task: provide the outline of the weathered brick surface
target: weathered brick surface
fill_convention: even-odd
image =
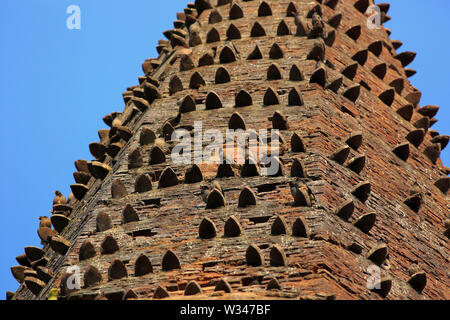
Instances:
[[[354,0],[340,0],[334,10],[322,3],[323,22],[339,11],[343,15],[333,45],[326,48],[328,79],[335,79],[347,65],[354,63],[351,57],[377,40],[384,41],[383,51],[378,57],[369,52],[365,65],[359,65],[353,81],[344,77],[343,85],[337,93],[308,82],[316,67],[316,61],[305,59],[317,39],[295,36],[296,28],[293,17],[285,17],[289,1],[266,1],[271,7],[274,16],[258,17],[259,0],[234,2],[243,8],[244,18],[228,20],[229,3],[215,8],[223,18],[222,23],[208,24],[211,9],[204,10],[199,17],[201,45],[189,48],[167,46],[158,59],[160,65],[150,75],[159,81],[160,98],[153,101],[148,111],[131,114],[135,103],[128,101],[120,118],[134,134],[114,159],[108,156],[103,161],[114,168],[104,180],[91,178],[88,192],[82,200],[74,203],[70,223],[61,234],[73,244],[67,254],[62,257],[46,245],[47,266],[56,275],[36,297],[24,285],[17,290],[16,299],[44,299],[51,288],[58,286],[67,266],[78,265],[84,273],[88,266],[95,266],[104,278],[100,284],[73,292],[70,298],[85,299],[106,296],[115,291],[132,289],[140,299],[150,299],[159,285],[167,289],[172,298],[183,299],[186,284],[193,279],[202,287],[204,294],[188,298],[211,299],[322,299],[335,297],[339,299],[381,299],[379,295],[366,289],[367,268],[373,264],[366,256],[380,239],[389,246],[388,262],[382,267],[382,275],[392,278],[392,287],[386,299],[449,299],[449,240],[444,234],[449,205],[447,197],[433,183],[446,174],[440,159],[435,165],[423,153],[432,143],[428,133],[418,149],[410,144],[410,157],[404,162],[391,151],[396,145],[406,142],[406,135],[416,127],[412,124],[423,116],[415,112],[411,121],[404,120],[395,110],[409,103],[405,96],[416,90],[409,83],[385,29],[371,30],[366,26],[367,16],[354,9]],[[196,111],[183,114],[179,127],[187,128],[202,120],[204,130],[214,128],[225,133],[231,115],[237,111],[242,115],[248,129],[272,128],[271,116],[278,110],[288,117],[289,129],[280,131],[286,141],[281,158],[285,176],[241,178],[236,167],[236,177],[219,178],[228,206],[217,209],[206,209],[200,194],[200,183],[184,184],[185,171],[189,167],[173,164],[169,153],[175,142],[168,141],[164,147],[167,162],[148,166],[152,145],[140,146],[139,139],[142,128],[148,128],[159,134],[164,123],[178,113],[180,100],[191,94],[196,102]],[[363,141],[357,151],[352,149],[348,159],[358,155],[366,155],[365,168],[358,173],[330,159],[331,154],[344,145],[347,137],[355,131],[362,131]],[[312,192],[312,207],[295,207],[288,183],[295,180],[305,183]],[[416,260],[427,276],[427,285],[421,295],[408,284],[408,268]],[[397,78],[404,79],[405,87],[388,107],[378,97]],[[423,195],[422,205],[417,214],[403,203],[414,183],[418,183]],[[246,248],[255,243],[262,251],[266,263],[259,267],[248,267],[245,258]],[[120,259],[126,266],[129,277],[108,282],[108,268],[113,259]],[[168,165],[174,170],[181,184],[158,190],[159,175]],[[268,261],[272,244],[279,244],[287,256],[287,267],[272,267]],[[233,215],[239,219],[244,232],[238,238],[223,237],[225,221]],[[218,228],[217,238],[201,240],[198,233],[199,224],[207,216]],[[378,214],[375,225],[367,235],[353,225],[360,216],[371,212]],[[162,271],[162,258],[169,248],[178,255],[182,270]],[[143,253],[152,263],[153,273],[138,277],[134,276],[134,262]],[[355,213],[346,222],[335,215],[334,210],[346,199],[354,199]],[[247,185],[256,193],[257,205],[238,209],[240,191]],[[137,194],[134,189],[135,179],[144,172],[153,178],[153,190]],[[364,204],[350,193],[362,181],[370,181],[372,191]],[[303,217],[310,231],[309,238],[293,237],[291,231],[294,221]],[[117,239],[120,250],[112,254],[101,255],[101,244],[108,234]],[[96,217],[102,211],[112,218],[113,228],[103,232],[96,232]],[[288,226],[287,235],[271,236],[271,227],[277,216],[283,216]],[[129,193],[125,198],[111,199],[111,183],[120,178]],[[235,108],[235,96],[242,89],[248,90],[253,100],[253,106]],[[224,108],[205,111],[205,98],[212,90],[220,97]],[[122,209],[129,203],[137,210],[140,221],[122,224]],[[96,247],[96,256],[79,262],[79,249],[87,239]],[[357,100],[353,102],[343,96],[345,89],[362,80],[365,84]],[[291,178],[290,169],[295,157],[303,160],[306,178]],[[145,164],[137,169],[128,169],[128,154],[138,148]],[[279,93],[280,105],[263,106],[263,97],[269,86]],[[223,46],[231,46],[236,54],[236,62],[220,64],[219,56]],[[231,83],[215,84],[215,73],[219,66],[225,67],[231,76]],[[200,164],[205,183],[215,178],[218,165]],[[302,17],[321,1],[293,1]],[[304,102],[303,106],[288,106],[288,93],[296,87]],[[291,151],[291,138],[295,131],[301,137],[306,150],[300,153]],[[225,278],[232,287],[232,293],[214,293],[215,283]],[[282,80],[267,80],[267,69],[275,62],[281,71]],[[289,81],[289,72],[294,63],[304,73],[305,81]],[[242,39],[226,41],[226,32],[232,22],[239,29]],[[188,53],[196,68],[180,72],[180,57]],[[196,67],[201,57],[212,50],[217,52],[212,65]],[[190,78],[198,71],[206,83],[198,89],[189,89]],[[266,37],[251,38],[250,33],[255,20],[265,28]],[[384,61],[389,66],[382,81],[370,71]],[[169,82],[176,75],[185,89],[170,95]],[[356,42],[344,33],[358,23],[363,29]],[[283,59],[269,59],[269,51],[276,42],[284,53]],[[206,43],[206,35],[214,27],[219,31],[221,42]],[[272,276],[279,280],[282,291],[267,291],[266,287]],[[276,36],[281,19],[289,26],[292,35]],[[264,59],[248,61],[247,57],[254,49],[257,44]],[[142,96],[137,87],[131,87],[126,95]],[[361,251],[358,255],[348,248],[353,244],[360,245]]]

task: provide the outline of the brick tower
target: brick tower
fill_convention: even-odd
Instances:
[[[143,62],[144,76],[123,94],[125,105],[123,112],[115,112],[103,117],[110,129],[99,131],[100,141],[89,145],[94,161],[75,161],[74,183],[68,201],[56,195],[51,220],[42,219],[38,234],[43,240],[43,248],[27,247],[11,271],[21,285],[16,293],[7,293],[10,299],[45,299],[58,287],[60,298],[75,299],[232,299],[450,299],[449,260],[449,169],[443,166],[439,155],[450,139],[429,128],[436,122],[437,106],[419,106],[421,94],[407,79],[416,71],[405,68],[414,58],[414,52],[397,53],[402,43],[389,38],[390,31],[384,27],[370,28],[367,23],[373,3],[368,0],[197,0],[176,16],[173,29],[163,32],[168,40],[160,40],[158,47],[159,57]],[[178,142],[172,139],[173,130],[182,128],[194,136],[194,121],[201,121],[203,130],[218,129],[225,134],[227,129],[260,130],[279,129],[279,170],[271,176],[261,175],[264,163],[224,164],[212,163],[178,164],[171,159],[171,152]],[[389,4],[378,4],[381,23],[388,20]]]

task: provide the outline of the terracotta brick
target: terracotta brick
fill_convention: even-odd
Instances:
[[[193,15],[200,25],[191,26],[201,41],[191,41],[194,47],[172,46],[166,41],[160,41],[158,58],[144,62],[147,74],[124,94],[127,98],[123,113],[107,118],[109,125],[119,124],[120,128],[113,128],[101,141],[107,148],[114,143],[118,151],[99,160],[113,169],[104,179],[89,179],[87,192],[83,199],[72,204],[71,221],[61,234],[73,245],[63,258],[48,246],[44,247],[47,266],[55,275],[38,295],[34,295],[22,284],[14,299],[45,299],[50,289],[59,286],[67,265],[80,266],[82,274],[90,265],[96,267],[102,275],[102,283],[72,293],[76,298],[87,299],[98,296],[115,297],[132,289],[139,299],[151,299],[158,286],[166,287],[171,299],[184,299],[185,285],[194,280],[203,292],[188,299],[384,299],[380,295],[367,289],[368,269],[373,263],[366,256],[380,240],[388,245],[388,259],[381,269],[381,276],[392,278],[392,287],[385,299],[450,299],[450,281],[448,276],[449,240],[444,234],[449,207],[448,197],[434,185],[446,172],[440,160],[433,164],[423,152],[434,144],[429,134],[417,148],[410,143],[410,156],[405,162],[392,153],[393,147],[406,142],[407,134],[416,129],[413,124],[422,117],[415,105],[412,120],[408,122],[395,111],[410,103],[406,97],[416,90],[410,83],[385,28],[371,30],[366,25],[367,14],[363,14],[354,7],[355,0],[340,0],[334,9],[315,1],[295,1],[297,12],[311,24],[313,19],[305,18],[312,7],[320,5],[323,22],[340,12],[343,18],[335,31],[335,39],[331,46],[325,45],[325,65],[329,82],[341,76],[344,69],[355,62],[352,57],[378,40],[384,44],[378,56],[370,52],[364,65],[358,64],[353,80],[344,76],[342,86],[335,92],[309,81],[319,63],[306,58],[318,39],[296,36],[295,17],[287,16],[288,0],[265,1],[271,6],[272,16],[258,17],[260,1],[235,1],[243,11],[243,18],[229,20],[230,3]],[[231,177],[218,179],[223,189],[227,206],[208,210],[200,194],[200,185],[215,179],[218,164],[199,163],[203,182],[184,184],[185,172],[192,166],[174,164],[169,156],[175,142],[151,139],[142,146],[141,132],[152,130],[159,138],[162,128],[192,128],[195,121],[202,121],[203,129],[218,129],[225,135],[232,114],[238,112],[247,129],[272,129],[271,118],[277,110],[287,118],[288,128],[281,131],[285,144],[280,158],[285,175],[276,177]],[[357,150],[351,149],[346,162],[340,164],[330,158],[353,132],[362,132],[362,143]],[[289,184],[292,180],[307,185],[311,193],[312,207],[295,207]],[[421,294],[408,284],[410,266],[416,261],[426,274],[428,283]],[[245,251],[252,243],[260,248],[265,261],[264,265],[256,267],[246,266]],[[128,277],[108,282],[108,267],[115,258],[121,260],[127,269]],[[388,106],[378,98],[397,79],[404,79],[404,89],[395,95],[392,105]],[[420,210],[416,213],[403,203],[416,182],[419,186],[422,198]],[[134,277],[135,260],[141,255],[148,256],[154,271],[140,277]],[[181,269],[162,272],[162,259],[167,250],[173,251],[180,261]],[[353,225],[361,215],[376,212],[376,223],[366,234]],[[162,171],[171,166],[177,177],[179,184],[164,188],[157,188]],[[210,239],[199,239],[199,224],[208,217],[217,228],[217,235]],[[286,266],[270,267],[270,248],[276,244],[286,255]],[[238,237],[224,237],[224,224],[233,215],[243,227]],[[345,221],[335,214],[335,210],[345,199],[354,199],[354,213]],[[364,181],[370,182],[370,195],[364,203],[351,194],[354,187]],[[238,207],[239,197],[244,187],[249,187],[256,195],[256,205]],[[135,180],[143,173],[152,178],[152,191],[135,193]],[[111,216],[113,227],[103,232],[96,232],[96,217],[101,211]],[[87,239],[97,249],[94,257],[79,262],[79,249]],[[120,249],[112,254],[101,254],[101,244],[106,236],[113,236]],[[301,217],[308,228],[309,238],[292,236],[292,225]],[[111,185],[117,178],[124,184],[128,195],[114,200],[111,195]],[[283,217],[287,226],[286,234],[271,236],[271,227],[277,216]],[[181,102],[189,94],[193,99],[196,109],[177,118]],[[140,220],[123,224],[122,211],[129,203],[136,211]],[[253,105],[236,108],[236,96],[244,88],[251,96]],[[305,177],[291,178],[290,169],[295,157],[303,162]],[[165,162],[150,165],[150,153],[156,143],[165,154]],[[349,159],[365,155],[365,166],[358,174],[347,167]],[[206,97],[212,92],[216,93],[223,107],[206,111]],[[361,84],[360,93],[355,103],[343,96],[344,90],[356,84]],[[280,104],[264,106],[264,95],[269,87],[274,89]],[[226,45],[233,51],[236,61],[220,64],[219,56]],[[230,82],[215,84],[218,67],[224,67],[230,76]],[[293,152],[290,141],[295,132],[304,144],[304,152]],[[295,87],[304,104],[288,106],[289,92]],[[224,278],[232,288],[232,293],[214,293],[215,286]],[[288,76],[294,63],[303,74],[304,81],[291,81]],[[275,62],[282,79],[267,80],[268,68]],[[225,40],[231,23],[240,31],[241,39]],[[356,41],[345,34],[354,25],[361,25],[361,34]],[[251,29],[256,21],[264,30],[265,36],[251,38]],[[388,66],[382,80],[370,70],[383,63]],[[283,58],[270,60],[270,52],[275,43],[281,49]],[[280,291],[265,290],[271,278],[276,278],[282,287]],[[189,31],[184,27],[177,34],[183,36],[175,42],[189,44]],[[221,40],[207,44],[207,35],[214,27]],[[180,72],[181,57],[189,57],[193,67]],[[263,59],[246,60],[257,44]],[[290,29],[290,35],[277,36],[277,29],[282,22]],[[210,25],[209,16],[215,9],[223,20]],[[129,154],[140,155],[139,166],[129,166]],[[199,60],[208,53],[214,64],[199,66]],[[190,90],[191,76],[198,85]],[[325,30],[331,32],[334,28],[325,22]],[[171,81],[176,76],[179,80],[175,85]]]

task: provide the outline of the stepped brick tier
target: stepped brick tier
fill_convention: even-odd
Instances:
[[[449,254],[449,169],[443,166],[439,154],[450,138],[432,130],[438,106],[420,106],[421,92],[407,80],[416,71],[405,68],[416,56],[413,52],[397,53],[402,43],[389,38],[390,30],[385,28],[371,29],[367,24],[372,0],[265,0],[197,0],[178,15],[173,28],[162,33],[168,38],[158,43],[159,57],[143,62],[144,76],[123,94],[125,105],[123,112],[113,112],[103,119],[110,129],[99,131],[100,141],[89,145],[94,161],[77,160],[71,194],[67,202],[57,195],[50,220],[42,218],[39,232],[44,244],[43,248],[27,247],[11,272],[21,284],[16,293],[8,293],[8,299],[46,299],[55,287],[63,299],[450,299]],[[202,121],[203,129],[219,129],[224,135],[228,128],[280,130],[280,170],[273,176],[260,175],[262,164],[224,165],[206,163],[181,165],[171,161],[171,151],[178,141],[170,141],[174,129],[183,128],[193,133],[194,121]],[[200,187],[218,181],[223,190],[213,189],[204,202]],[[382,22],[388,21],[389,4],[379,4]],[[374,289],[368,288],[367,283],[378,267],[380,272]],[[79,288],[70,285],[78,275],[81,279]],[[292,197],[291,185],[299,186]]]

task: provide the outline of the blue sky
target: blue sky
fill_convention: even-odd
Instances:
[[[0,185],[0,299],[4,299],[6,290],[15,291],[19,285],[10,274],[10,266],[16,265],[15,257],[23,252],[24,246],[41,244],[36,232],[39,216],[49,214],[54,190],[60,190],[67,196],[73,181],[74,161],[78,159],[91,159],[88,144],[98,140],[97,131],[106,127],[102,120],[103,116],[113,111],[121,111],[123,107],[122,93],[128,87],[137,83],[137,77],[142,75],[141,64],[146,58],[157,56],[155,48],[158,40],[163,38],[162,31],[172,28],[177,12],[182,11],[188,0],[157,1],[141,0],[114,1],[92,0],[0,0],[0,37],[2,45],[0,52],[0,104],[4,121],[0,127],[1,146]],[[450,21],[447,17],[450,7],[449,0],[394,0],[389,14],[394,18],[385,25],[393,30],[391,38],[401,40],[404,44],[400,51],[417,51],[418,55],[411,67],[419,72],[410,81],[423,92],[422,105],[436,104],[441,106],[438,116],[439,122],[432,128],[449,135],[450,106],[447,91],[450,87],[450,62],[448,58]],[[67,30],[66,25],[66,7],[76,3],[81,9],[81,30]],[[441,154],[445,164],[450,167],[450,147]]]

